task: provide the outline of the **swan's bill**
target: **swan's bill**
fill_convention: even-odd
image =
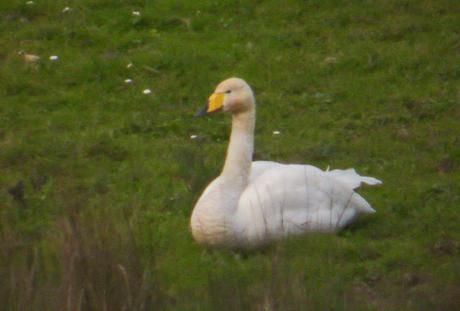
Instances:
[[[212,112],[219,111],[223,106],[225,94],[223,93],[214,93],[209,97],[208,102],[203,109],[196,113],[195,116],[202,116]]]

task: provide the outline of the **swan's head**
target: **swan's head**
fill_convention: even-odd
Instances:
[[[244,112],[255,108],[255,99],[252,90],[248,84],[243,80],[239,78],[230,78],[225,80],[218,85],[212,95],[209,97],[208,102],[205,107],[196,114],[196,116],[201,116],[205,114],[222,110],[226,112],[230,112],[234,114]]]

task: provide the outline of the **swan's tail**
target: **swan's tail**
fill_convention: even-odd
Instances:
[[[355,169],[351,168],[349,169],[344,170],[336,169],[331,171],[327,171],[328,174],[332,175],[335,179],[339,180],[355,189],[359,187],[363,183],[369,185],[378,185],[383,183],[379,180],[373,177],[364,176],[360,176],[360,175],[356,173]]]

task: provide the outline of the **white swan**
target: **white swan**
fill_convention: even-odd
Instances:
[[[352,222],[359,214],[374,213],[374,209],[358,194],[353,191],[363,183],[374,185],[382,183],[376,178],[359,176],[354,169],[323,171],[311,165],[283,164],[264,161],[252,162],[255,119],[255,99],[251,88],[243,79],[231,78],[220,83],[210,97],[207,106],[196,115],[201,115],[220,110],[232,113],[233,117],[231,135],[224,167],[221,174],[210,183],[195,205],[191,218],[191,228],[193,236],[198,243],[210,247],[253,248],[281,238],[314,231],[325,232],[334,232]]]

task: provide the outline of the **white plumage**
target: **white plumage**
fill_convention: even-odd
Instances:
[[[198,201],[192,213],[191,226],[193,236],[201,244],[213,247],[248,248],[257,247],[288,236],[298,235],[310,232],[335,232],[355,220],[358,215],[374,213],[374,209],[358,194],[354,190],[362,184],[375,185],[382,183],[376,178],[359,176],[354,169],[323,171],[311,165],[286,164],[264,161],[252,162],[255,116],[255,101],[252,91],[245,81],[237,78],[231,78],[219,84],[203,112],[210,112],[221,109],[233,113],[232,131],[223,172],[205,190]]]

